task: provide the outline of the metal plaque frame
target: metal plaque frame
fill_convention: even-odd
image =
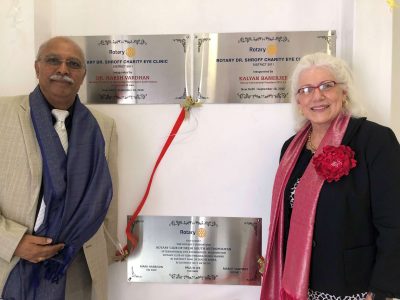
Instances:
[[[148,104],[181,103],[186,96],[186,72],[185,68],[188,51],[187,47],[190,36],[186,34],[178,35],[138,35],[116,36],[97,36],[73,37],[84,49],[86,56],[87,75],[82,87],[86,92],[87,104]]]
[[[127,264],[128,282],[152,282],[175,283],[259,285],[261,278],[258,268],[257,260],[261,256],[262,222],[261,218],[215,217],[203,217],[195,216],[187,217],[165,216],[139,216],[133,227],[132,234],[138,238],[138,245],[130,255]]]
[[[87,75],[80,92],[83,100],[90,104],[182,104],[187,95],[192,95],[195,100],[205,103],[284,103],[289,101],[287,86],[288,78],[297,62],[306,54],[317,52],[324,52],[332,55],[336,55],[336,32],[333,30],[323,31],[276,32],[221,33],[206,33],[171,35],[80,36],[72,38],[79,43],[86,54]]]
[[[195,97],[206,103],[275,103],[288,102],[288,92],[286,86],[288,78],[293,68],[303,55],[315,52],[325,52],[335,56],[336,48],[336,31],[305,31],[303,32],[237,33],[210,33],[196,34],[194,40],[194,75]]]

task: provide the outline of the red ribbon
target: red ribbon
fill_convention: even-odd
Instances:
[[[145,193],[139,205],[136,209],[134,213],[130,218],[126,227],[126,234],[128,239],[132,245],[132,251],[137,245],[137,238],[132,235],[131,230],[132,226],[138,215],[142,209],[147,199],[152,183],[154,175],[163,157],[174,139],[182,124],[185,118],[185,108],[182,108],[180,113],[171,131],[169,136],[162,149],[157,160],[150,177]],[[123,250],[127,249],[126,245]]]

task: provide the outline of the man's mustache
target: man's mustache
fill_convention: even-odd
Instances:
[[[69,83],[74,84],[74,80],[70,77],[68,75],[64,75],[54,74],[55,75],[51,75],[49,78],[52,80],[60,81],[64,81]]]

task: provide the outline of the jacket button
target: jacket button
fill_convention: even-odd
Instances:
[[[312,240],[312,247],[316,247],[316,241],[314,240]]]

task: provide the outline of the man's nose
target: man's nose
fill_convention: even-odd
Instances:
[[[66,61],[61,61],[61,63],[58,67],[57,69],[57,73],[62,74],[62,75],[69,74],[70,72],[69,68],[66,63]]]

